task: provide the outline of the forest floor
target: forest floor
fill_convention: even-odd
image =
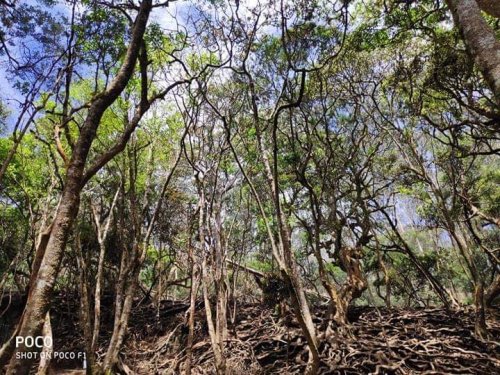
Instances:
[[[473,333],[473,315],[469,310],[451,314],[441,309],[378,309],[367,307],[356,307],[349,312],[350,329],[342,334],[333,329],[327,339],[324,335],[319,346],[322,357],[320,374],[500,374],[500,311],[490,311],[488,315],[488,325],[491,335],[490,341],[486,342],[475,339]],[[308,356],[305,340],[290,313],[280,319],[272,309],[260,304],[244,304],[236,307],[236,317],[233,324],[229,324],[229,338],[226,349],[228,374],[240,375],[265,374],[303,374]],[[136,306],[131,317],[129,333],[126,338],[121,360],[135,374],[182,374],[186,359],[187,321],[188,305],[183,302],[163,301],[159,308],[145,304]],[[52,312],[52,324],[54,332],[54,348],[58,351],[83,351],[78,320],[78,306],[73,298],[60,296]],[[202,302],[197,311],[193,352],[193,374],[214,374],[213,357]],[[112,328],[112,298],[103,304],[104,338],[98,355],[104,356],[107,336]],[[56,362],[58,370],[53,373],[65,373],[62,368],[81,368],[81,362]],[[323,309],[317,308],[315,322],[320,332],[324,331]]]

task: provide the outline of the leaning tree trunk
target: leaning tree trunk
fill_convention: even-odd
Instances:
[[[286,219],[281,210],[275,214],[279,224],[278,242],[269,222],[260,196],[251,180],[245,170],[232,143],[228,122],[223,117],[223,121],[226,132],[228,144],[238,166],[249,186],[259,208],[259,211],[265,224],[266,230],[271,246],[273,259],[278,263],[281,277],[285,282],[292,295],[291,300],[293,311],[306,338],[308,344],[309,354],[309,362],[306,370],[306,374],[313,375],[317,373],[320,361],[318,347],[319,346],[315,327],[313,322],[305,292],[297,270],[297,265],[293,255],[290,242],[290,233],[286,226]],[[261,137],[258,135],[258,141],[259,151],[261,152],[266,172],[266,177],[273,196],[278,197],[277,181],[275,181],[271,169],[267,150],[264,148]],[[254,116],[258,124],[258,115],[256,111],[256,105],[254,102]],[[279,198],[277,201],[279,207]]]
[[[40,234],[38,242],[36,248],[35,256],[33,261],[32,268],[28,288],[27,287],[28,293],[33,289],[34,282],[35,283],[40,266],[52,229],[52,223],[47,229]],[[0,350],[0,370],[6,365],[13,354],[15,349],[15,338],[18,334],[18,326],[9,339],[2,347]],[[24,312],[20,319],[21,321],[23,318]]]
[[[73,177],[72,173],[76,172],[74,167],[73,170],[68,171],[68,179],[58,212],[53,223],[51,234],[34,284],[30,290],[22,319],[16,331],[16,336],[39,336],[43,327],[46,315],[50,307],[51,296],[59,269],[61,259],[78,206],[79,202],[79,188],[77,182]],[[27,374],[32,365],[33,360],[17,360],[15,355],[32,350],[22,346],[15,349],[6,374]]]
[[[207,206],[205,194],[205,180],[197,178],[199,199],[199,215],[198,219],[199,225],[199,235],[201,247],[201,253],[206,255],[205,248],[208,245],[215,253],[213,264],[213,277],[210,277],[207,268],[207,256],[203,256],[201,264],[201,284],[204,302],[205,312],[209,336],[211,345],[214,355],[216,371],[217,375],[225,375],[227,370],[226,366],[225,347],[225,335],[227,335],[227,325],[224,300],[219,283],[224,270],[220,268],[221,250],[220,236],[221,226],[220,216],[215,214],[216,228],[209,227],[209,223],[213,216],[213,212],[210,212]],[[209,296],[209,285],[212,279],[215,283],[216,300],[215,317],[214,316]],[[210,237],[216,244],[206,245],[205,237]]]
[[[134,26],[130,43],[122,65],[115,78],[104,92],[96,96],[91,103],[84,123],[74,149],[67,171],[65,184],[60,203],[55,216],[47,245],[43,252],[43,257],[36,280],[30,290],[24,312],[12,339],[16,336],[30,336],[35,337],[40,335],[45,321],[45,317],[50,307],[53,291],[66,245],[75,219],[78,213],[80,202],[80,194],[85,181],[84,172],[89,152],[101,119],[105,110],[115,101],[125,88],[133,74],[149,16],[152,6],[152,0],[144,0],[141,4]],[[22,345],[13,351],[7,371],[7,375],[22,374],[27,374],[35,359],[27,360],[16,360],[17,354],[33,350]],[[12,342],[6,342],[0,353],[0,358],[5,358],[4,354],[12,351]]]
[[[98,213],[97,207],[91,204],[92,212],[96,226],[98,245],[99,243],[99,254],[97,271],[96,276],[96,280],[94,301],[94,311],[93,328],[91,336],[90,352],[88,353],[89,365],[95,364],[95,353],[98,347],[99,336],[100,332],[101,308],[101,294],[104,272],[104,264],[106,248],[106,243],[105,243],[113,217],[113,211],[117,202],[121,188],[118,188],[116,192],[110,207],[109,215],[105,223],[100,223],[100,216]]]
[[[291,293],[291,304],[295,315],[308,343],[309,354],[309,358],[305,373],[307,375],[314,375],[318,373],[320,363],[319,350],[319,342],[316,333],[316,329],[312,318],[304,287],[298,269],[297,263],[291,245],[291,232],[285,217],[281,210],[278,214],[280,230],[279,243],[283,256],[280,268],[282,278],[284,279]]]
[[[493,304],[495,300],[500,294],[500,273],[497,273],[496,276],[488,288],[485,292],[485,300],[486,306],[491,307]]]
[[[201,271],[202,273],[201,281],[204,301],[206,318],[207,324],[211,345],[214,355],[216,371],[217,375],[226,375],[226,362],[223,343],[220,342],[220,332],[217,332],[218,324],[214,326],[214,318],[209,297],[208,285],[210,281],[207,271],[207,267],[205,257],[202,261]]]
[[[456,25],[459,29],[469,52],[474,61],[483,74],[495,97],[496,101],[500,104],[500,43],[497,39],[494,32],[481,14],[480,9],[476,0],[446,0],[447,4],[451,11]],[[493,1],[479,1],[486,7],[487,3],[493,3]],[[498,8],[498,4],[496,7],[489,7],[493,10]],[[496,0],[494,2],[497,4],[500,3]]]
[[[382,208],[381,212],[386,218],[390,226],[400,243],[401,252],[407,255],[412,264],[416,267],[417,271],[428,281],[431,287],[437,295],[447,310],[456,310],[459,306],[456,298],[449,293],[444,287],[422,263],[417,257],[400,232],[396,224],[386,210]],[[378,204],[377,208],[381,208]]]
[[[106,374],[113,373],[119,362],[118,356],[127,328],[135,292],[139,279],[140,265],[142,264],[143,256],[145,252],[139,241],[140,231],[137,230],[135,239],[130,249],[126,246],[123,249],[121,256],[120,266],[116,288],[114,319],[113,331],[104,360],[103,369]],[[138,220],[136,203],[135,199],[132,199],[132,216],[135,223],[135,227],[139,228],[140,224]]]

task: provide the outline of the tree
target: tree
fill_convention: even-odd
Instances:
[[[483,74],[491,89],[494,94],[497,104],[500,104],[500,42],[495,35],[495,33],[481,14],[480,9],[480,4],[486,9],[491,9],[493,14],[498,17],[498,6],[491,5],[488,1],[475,2],[477,0],[446,0],[446,1],[455,21],[456,26],[460,29],[465,43],[474,61]]]
[[[79,326],[90,373],[136,372],[124,338],[137,328],[135,316],[149,320],[141,333],[166,334],[151,361],[151,372],[163,353],[176,352],[164,365],[172,372],[241,372],[243,368],[266,372],[268,356],[259,354],[271,344],[285,349],[289,366],[309,374],[346,369],[343,362],[358,355],[371,356],[359,366],[366,372],[395,371],[423,363],[400,354],[420,351],[406,345],[382,355],[369,345],[360,353],[354,353],[358,331],[378,306],[377,316],[411,317],[415,307],[433,321],[474,322],[474,342],[490,340],[492,312],[500,297],[499,247],[500,229],[499,118],[496,70],[498,2],[483,0],[411,1],[367,0],[228,2],[208,1],[174,4],[176,16],[159,13],[158,23],[149,20],[154,9],[167,6],[169,2],[146,0],[131,2],[87,1],[41,2],[0,2],[0,58],[21,96],[0,101],[0,318],[15,316],[15,305],[25,306],[18,325],[7,326],[9,338],[0,351],[0,364],[9,374],[33,372],[34,361],[16,359],[29,349],[14,346],[16,336],[56,335],[61,325],[52,298],[82,301]],[[239,336],[240,324],[253,329],[254,319],[240,318],[250,310],[272,317],[279,333],[263,345]],[[184,318],[166,333],[164,315],[185,312]],[[467,348],[467,355],[486,361],[481,344],[477,353]],[[39,373],[51,371],[49,361],[39,361]],[[235,359],[233,344],[249,355]],[[449,371],[436,362],[433,371]],[[383,319],[369,329],[382,329]],[[450,27],[452,15],[457,27]]]
[[[14,336],[38,336],[41,331],[45,317],[50,306],[51,294],[55,283],[66,244],[79,207],[81,189],[91,176],[97,172],[101,163],[90,168],[90,172],[85,173],[85,169],[88,155],[103,113],[117,98],[125,88],[134,71],[136,62],[138,58],[152,5],[151,0],[144,0],[141,4],[132,29],[130,42],[123,62],[115,77],[108,87],[93,98],[89,105],[88,112],[80,133],[76,141],[67,170],[64,188],[59,206],[54,218],[45,248],[39,246],[36,258],[40,260],[39,267],[35,268],[32,275],[33,282],[28,297],[24,313]],[[26,347],[14,348],[13,338],[0,351],[0,365],[4,363],[12,356],[7,374],[27,373],[32,361],[19,361],[15,359],[16,353],[27,351]],[[149,103],[147,97],[141,97],[143,107],[139,109],[139,113],[143,113]],[[110,157],[112,153],[104,156],[104,160]],[[148,92],[143,89],[143,95]],[[145,69],[145,61],[142,69]],[[147,83],[143,82],[145,88]]]

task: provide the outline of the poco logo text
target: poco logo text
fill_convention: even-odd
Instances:
[[[35,336],[37,337],[29,336],[16,336],[15,343],[16,341],[16,348],[21,347],[19,346],[24,346],[28,348],[34,348],[32,347],[39,348],[48,347],[52,347],[53,343],[52,337],[48,336]]]

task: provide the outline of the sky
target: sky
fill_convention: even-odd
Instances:
[[[10,114],[7,120],[7,135],[11,131],[17,119],[18,110],[19,106],[18,102],[24,100],[23,96],[17,89],[13,87],[14,81],[7,72],[7,67],[6,56],[0,56],[0,100],[9,108]],[[170,4],[168,8],[159,8],[154,10],[151,15],[151,21],[156,22],[166,29],[172,30],[177,28],[176,19],[181,22],[189,12],[190,2],[186,1],[175,1]],[[68,17],[71,15],[71,7],[69,3],[61,1],[54,5],[52,9],[55,14],[55,12]],[[42,3],[37,0],[18,1],[18,5],[22,4],[31,5],[39,5]],[[14,48],[10,53],[15,53]],[[42,4],[43,8],[46,6]]]

